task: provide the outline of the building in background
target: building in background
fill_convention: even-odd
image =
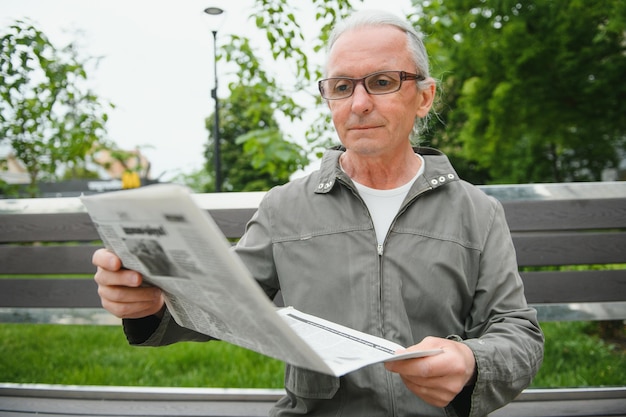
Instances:
[[[73,197],[88,194],[132,188],[160,182],[151,178],[150,171],[150,161],[137,149],[131,151],[102,149],[93,153],[89,169],[99,173],[99,179],[71,179],[54,182],[40,182],[38,186],[41,197]],[[0,181],[18,189],[25,189],[31,181],[26,169],[11,151],[0,156]],[[0,198],[11,198],[15,195],[3,196],[0,187]]]

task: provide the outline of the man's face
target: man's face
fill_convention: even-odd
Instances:
[[[371,95],[366,92],[362,84],[357,85],[352,96],[347,98],[328,101],[334,125],[342,143],[347,149],[363,155],[380,155],[400,149],[405,150],[416,116],[421,117],[427,116],[433,97],[418,90],[415,81],[406,80],[398,92],[382,95]],[[405,33],[395,27],[383,26],[352,30],[341,35],[331,49],[327,65],[327,76],[360,78],[378,71],[404,71],[415,74],[416,68],[407,49],[407,38]]]

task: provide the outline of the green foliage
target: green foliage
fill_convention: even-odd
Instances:
[[[241,191],[266,190],[268,186],[286,183],[292,173],[305,166],[306,159],[302,148],[298,145],[284,139],[279,129],[264,129],[249,132],[237,138],[235,143],[242,146],[244,160],[248,161],[255,174],[255,178],[245,183]]]
[[[265,190],[288,181],[291,174],[306,165],[307,160],[302,147],[285,137],[280,131],[275,114],[279,113],[292,121],[301,117],[303,110],[288,93],[278,88],[276,81],[260,67],[260,63],[251,47],[248,39],[233,35],[224,50],[227,61],[238,64],[241,81],[229,85],[230,94],[227,99],[220,101],[220,151],[224,182],[223,191],[254,191]],[[206,168],[208,172],[214,172],[214,140],[212,136],[207,144],[205,153],[207,161]],[[206,121],[207,130],[213,133],[214,117],[209,117]],[[212,183],[208,181],[209,188],[202,191],[213,191]]]
[[[297,75],[304,83],[320,77],[320,70],[311,66],[309,62],[306,46],[306,40],[298,19],[310,19],[310,15],[301,11],[302,4],[288,0],[256,0],[254,13],[257,28],[265,32],[274,59],[284,59],[289,61],[295,66]],[[330,31],[337,21],[347,15],[352,9],[351,0],[311,0],[315,15],[315,21],[321,23],[318,39],[311,40],[314,51],[320,51],[325,45]]]
[[[599,180],[603,169],[618,165],[619,152],[626,146],[626,86],[622,80],[626,70],[624,47],[626,40],[626,3],[620,0],[590,2],[581,0],[563,1],[542,0],[493,2],[457,0],[437,0],[426,3],[414,2],[417,12],[412,18],[427,36],[426,43],[432,57],[435,76],[441,77],[444,99],[438,110],[444,125],[434,125],[430,141],[454,156],[469,161],[462,165],[477,167],[477,172],[463,172],[463,176],[489,182],[527,182]]]
[[[214,183],[214,178],[212,174],[206,169],[202,169],[187,173],[180,173],[175,176],[171,179],[171,182],[185,185],[195,192],[200,193],[205,192],[208,190],[213,191],[215,186]]]
[[[55,180],[63,168],[82,166],[86,155],[95,143],[105,135],[107,116],[97,96],[82,84],[87,78],[84,59],[79,58],[75,45],[70,44],[61,49],[56,48],[42,32],[29,23],[22,21],[15,21],[0,38],[0,142],[7,142],[17,157],[27,168],[33,188],[38,180]]]

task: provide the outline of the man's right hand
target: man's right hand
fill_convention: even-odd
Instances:
[[[156,287],[141,286],[143,281],[142,275],[136,271],[123,269],[121,261],[115,254],[105,249],[97,249],[92,258],[92,262],[97,268],[94,278],[98,286],[98,292],[103,307],[118,318],[141,318],[153,315],[162,315],[164,307],[164,300],[162,291]]]

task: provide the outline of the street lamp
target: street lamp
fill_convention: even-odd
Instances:
[[[214,100],[215,104],[213,133],[214,141],[214,155],[215,177],[215,192],[221,192],[222,188],[221,158],[220,151],[219,115],[219,104],[217,92],[218,86],[217,63],[217,33],[223,19],[224,10],[218,7],[208,7],[203,11],[211,17],[211,31],[213,35],[214,69],[214,87],[211,91],[211,96]]]

